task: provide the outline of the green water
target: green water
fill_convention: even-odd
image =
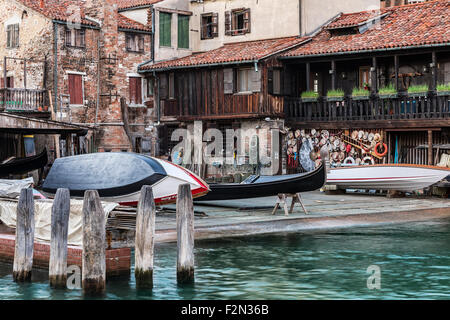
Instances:
[[[334,231],[318,234],[304,234],[294,233],[215,241],[196,242],[196,281],[194,286],[181,288],[176,286],[176,244],[157,245],[155,249],[154,291],[136,292],[134,276],[108,281],[106,299],[450,299],[450,220],[434,220],[436,221]],[[81,290],[52,290],[48,287],[46,272],[34,270],[33,283],[17,285],[11,280],[12,265],[0,264],[0,299],[82,299]],[[367,289],[367,279],[370,275],[366,269],[371,265],[379,266],[381,271],[381,289]]]

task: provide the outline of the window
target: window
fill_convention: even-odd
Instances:
[[[252,68],[243,68],[237,70],[237,91],[241,93],[252,92],[256,92],[260,91],[261,84],[260,82],[261,72],[257,72]]]
[[[160,20],[159,25],[160,23],[160,36],[159,34],[160,40],[160,46],[164,46],[169,47],[171,46],[171,26],[172,14],[170,13],[160,12],[159,16]]]
[[[369,66],[365,67],[360,67],[359,72],[359,87],[362,88],[366,87],[371,85],[370,68]]]
[[[12,76],[10,76],[6,78],[6,88],[14,88],[14,77]],[[0,81],[1,81],[1,88],[5,88],[4,81],[5,83],[3,76]]]
[[[67,28],[66,31],[66,37],[65,42],[67,47],[71,47],[84,48],[85,46],[85,30],[83,29],[79,29]]]
[[[129,80],[129,103],[132,104],[138,105],[142,104],[142,78],[140,77],[130,77]]]
[[[70,104],[73,105],[83,105],[83,80],[82,75],[74,74],[69,74],[68,77],[69,82],[69,86]]]
[[[229,35],[233,36],[238,35],[242,35],[250,32],[250,9],[238,9],[234,10],[225,12],[225,35]]]
[[[155,82],[154,78],[147,78],[145,79],[146,91],[146,96],[149,97],[150,97],[154,95],[154,84]]]
[[[189,47],[189,19],[190,17],[186,15],[180,15],[179,13],[178,18],[178,48],[183,48],[188,49]]]
[[[218,14],[216,13],[210,13],[206,14],[202,14],[201,17],[201,40],[216,38],[214,37],[218,37]]]
[[[12,24],[7,26],[7,48],[15,48],[19,47],[19,24]]]
[[[133,52],[144,53],[144,36],[140,34],[133,34],[127,33],[126,36],[126,48],[128,52]]]

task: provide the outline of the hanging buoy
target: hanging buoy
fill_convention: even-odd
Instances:
[[[384,157],[387,153],[388,149],[387,145],[384,143],[382,143],[380,142],[376,144],[374,150],[375,155],[380,157]],[[382,152],[378,152],[378,150],[381,145],[383,146],[383,150],[385,150]]]
[[[355,164],[355,159],[353,157],[349,156],[350,157],[345,158],[343,162],[345,164]]]
[[[370,161],[371,166],[372,165],[376,164],[375,163],[373,158],[369,156],[365,157],[364,157],[362,161],[365,165],[367,162],[368,161]]]

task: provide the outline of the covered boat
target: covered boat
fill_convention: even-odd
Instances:
[[[37,155],[29,157],[21,158],[13,158],[2,163],[0,163],[0,176],[5,176],[11,174],[22,174],[27,173],[31,171],[43,168],[48,162],[47,150],[45,148],[42,152]]]
[[[72,197],[83,197],[86,190],[97,190],[102,200],[117,202],[123,205],[135,206],[138,202],[141,188],[145,185],[152,185],[155,204],[162,204],[172,203],[176,201],[178,186],[182,184],[190,184],[193,197],[198,197],[207,193],[210,189],[205,182],[187,169],[166,161],[134,153],[95,153],[56,159],[43,185],[43,191],[49,195],[54,195],[58,188],[68,188]]]
[[[403,164],[381,164],[379,165],[349,166],[349,167],[332,168],[328,174],[327,180],[327,184],[335,185],[341,188],[383,190],[395,190],[408,192],[425,188],[430,186],[440,181],[450,174],[450,168],[423,165]]]
[[[200,198],[196,199],[196,201],[227,200],[253,198],[272,196],[283,193],[288,194],[292,194],[317,190],[325,184],[326,178],[326,171],[325,167],[322,163],[318,168],[313,171],[304,173],[288,175],[266,176],[251,176],[241,183],[215,184],[210,184],[211,192]]]

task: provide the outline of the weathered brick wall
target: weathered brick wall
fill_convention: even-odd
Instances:
[[[10,57],[43,60],[50,57],[52,52],[52,22],[48,19],[15,1],[0,1],[0,57]],[[27,87],[32,89],[43,88],[43,77],[44,73],[43,64],[39,62],[27,62]],[[7,76],[14,76],[14,87],[24,87],[24,67],[23,62],[19,61],[8,60],[7,69]],[[11,24],[19,23],[20,26],[19,33],[20,40],[18,48],[6,49],[7,37],[6,25]],[[0,62],[1,77],[3,77],[3,59]]]

